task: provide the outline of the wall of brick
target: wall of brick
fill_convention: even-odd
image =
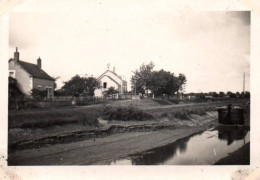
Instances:
[[[42,90],[46,90],[46,88],[52,88],[50,91],[50,92],[53,97],[54,93],[54,81],[47,80],[45,79],[33,78],[33,88],[36,89]]]

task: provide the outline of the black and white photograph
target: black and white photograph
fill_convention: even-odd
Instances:
[[[183,165],[219,167],[243,165],[252,166],[251,131],[251,74],[250,70],[252,53],[252,10],[207,10],[193,9],[186,6],[180,9],[173,9],[174,3],[139,1],[89,1],[29,0],[18,2],[13,9],[8,11],[8,17],[5,21],[8,26],[7,40],[8,44],[5,70],[7,105],[6,143],[7,153],[6,162],[8,167],[24,167],[67,166],[136,167],[175,167]]]

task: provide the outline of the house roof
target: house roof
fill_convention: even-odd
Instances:
[[[118,85],[120,85],[120,84],[110,77],[106,75],[103,76],[105,76],[112,80],[114,82]]]
[[[32,75],[32,77],[37,78],[50,80],[54,81],[54,79],[48,75],[45,71],[38,67],[37,65],[30,63],[19,60],[20,61],[17,61],[28,73]]]
[[[106,71],[102,74],[100,75],[98,79],[100,79],[106,72],[110,72],[116,76],[120,79],[122,80],[123,79],[114,72],[109,70],[108,70]]]

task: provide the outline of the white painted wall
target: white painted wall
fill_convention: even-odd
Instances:
[[[100,81],[102,87],[101,90],[103,92],[111,87],[115,87],[114,88],[119,91],[119,94],[122,94],[127,91],[127,83],[123,83],[123,80],[115,74],[114,73],[110,71],[107,71],[99,77],[99,81]],[[107,83],[107,87],[105,88],[103,88],[104,81],[105,82]]]
[[[102,92],[110,88],[110,87],[114,87],[117,91],[118,89],[118,84],[112,80],[108,77],[107,76],[103,76],[100,80],[102,88]],[[106,89],[103,88],[104,81],[105,83],[106,81],[107,85]]]
[[[17,81],[17,85],[18,87],[24,94],[29,95],[30,95],[32,85],[32,81],[30,77],[30,74],[26,71],[17,63],[13,60],[12,59],[9,63],[9,70],[14,70],[15,72],[15,78]]]

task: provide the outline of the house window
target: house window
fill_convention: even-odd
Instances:
[[[103,84],[103,88],[106,89],[107,87],[107,83],[105,81]]]
[[[15,78],[15,70],[9,70],[9,77]]]

